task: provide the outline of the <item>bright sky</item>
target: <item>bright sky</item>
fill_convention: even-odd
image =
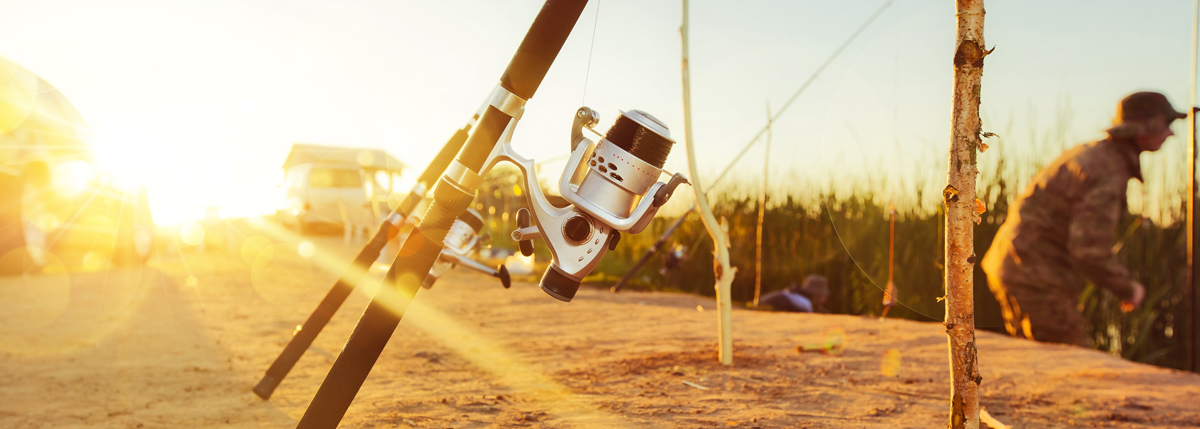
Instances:
[[[282,162],[292,142],[383,148],[419,170],[478,107],[497,80],[542,3],[538,1],[143,1],[0,0],[0,54],[36,73],[62,91],[94,129],[100,168],[136,176],[148,185],[156,220],[167,223],[200,216],[204,206],[221,206],[227,216],[273,211]],[[985,64],[983,95],[985,129],[1003,134],[1002,145],[1022,146],[1057,126],[1072,143],[1099,137],[1120,97],[1135,90],[1160,90],[1182,111],[1188,99],[1192,1],[1179,0],[1152,2],[1007,0],[989,2],[985,31],[987,45],[998,48]],[[905,190],[918,171],[934,181],[944,180],[944,154],[949,134],[951,66],[954,32],[953,1],[898,0],[774,123],[771,169],[778,193],[806,183],[830,187],[850,173],[896,174]],[[692,0],[691,61],[696,142],[702,169],[710,180],[765,123],[767,102],[777,110],[809,76],[883,1],[800,2]],[[517,150],[537,160],[565,154],[572,113],[583,103],[598,110],[605,129],[621,109],[643,109],[661,118],[682,139],[679,1],[592,0],[522,120],[514,139]],[[1172,167],[1185,149],[1178,139],[1154,156],[1144,156],[1148,187],[1182,187],[1182,169]],[[758,180],[764,156],[757,147],[739,165],[735,179]],[[668,171],[686,171],[684,150],[679,144],[667,164]]]

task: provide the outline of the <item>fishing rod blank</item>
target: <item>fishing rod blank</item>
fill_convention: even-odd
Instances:
[[[269,399],[274,391],[309,347],[337,310],[362,280],[370,266],[379,256],[386,243],[403,224],[406,218],[417,206],[425,195],[429,185],[440,176],[466,141],[470,128],[479,115],[477,114],[461,129],[457,130],[425,169],[408,195],[385,219],[369,242],[363,247],[350,265],[302,325],[297,330],[288,344],[268,369],[258,384],[251,390],[263,400]]]
[[[643,255],[627,272],[619,281],[610,288],[611,292],[615,293],[620,291],[651,258],[658,251],[664,246],[668,239],[674,232],[687,218],[690,213],[694,210],[694,206],[679,217],[675,223],[671,225]]]

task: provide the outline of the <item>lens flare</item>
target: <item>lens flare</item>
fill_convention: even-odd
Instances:
[[[71,291],[70,280],[61,261],[49,253],[43,256],[47,264],[41,267],[42,274],[11,276],[0,276],[0,339],[9,334],[18,334],[50,324],[61,316],[69,303]],[[17,248],[0,257],[0,267],[15,267],[28,266],[30,261],[25,248]]]
[[[96,272],[104,270],[110,267],[111,261],[111,256],[105,252],[100,250],[95,250],[85,254],[82,259],[83,269],[88,272]]]
[[[0,64],[0,134],[6,134],[16,129],[22,124],[35,108],[37,100],[37,95],[39,86],[37,77],[31,73],[25,72],[12,65],[6,64]]]
[[[389,210],[396,210],[400,205],[404,197],[401,193],[397,192],[392,192],[387,197],[386,203]]]
[[[134,246],[139,255],[149,255],[154,242],[153,232],[147,229],[139,229],[134,232]]]
[[[374,164],[375,160],[375,156],[372,152],[368,151],[360,151],[357,156],[357,161],[360,165],[365,166],[369,166]]]
[[[39,273],[31,272],[19,277],[0,276],[0,351],[25,356],[41,356],[68,353],[81,348],[90,347],[122,326],[127,326],[139,303],[144,302],[149,283],[145,280],[155,278],[157,271],[134,268],[112,269],[94,273],[81,273],[72,265],[70,275],[64,262],[51,253]],[[7,259],[17,255],[0,256],[0,266],[7,266]]]
[[[264,300],[276,304],[280,304],[296,302],[304,297],[304,293],[312,286],[313,270],[311,262],[299,253],[294,245],[282,244],[275,244],[265,248],[260,252],[251,265],[251,279],[255,290]]]
[[[44,232],[52,231],[56,229],[61,225],[61,221],[58,216],[53,213],[42,213],[33,221],[33,226]]]
[[[272,241],[267,237],[260,235],[254,235],[244,240],[240,248],[240,255],[243,261],[248,265],[252,265],[262,250],[272,245]]]
[[[262,217],[254,216],[255,217],[250,217],[246,219],[249,225],[255,228],[264,228],[265,222]]]
[[[93,170],[90,164],[84,161],[70,161],[57,165],[54,169],[52,173],[51,183],[58,193],[68,196],[72,196],[78,194],[82,191],[87,188],[89,182],[93,176]]]
[[[140,183],[135,179],[126,175],[117,175],[112,179],[111,184],[115,189],[123,193],[130,194],[136,194],[140,188]]]
[[[311,258],[315,253],[315,246],[309,241],[303,241],[297,246],[297,250],[298,254],[305,258]]]
[[[391,177],[386,171],[382,170],[375,171],[375,180],[380,186],[383,191],[388,192],[392,191]]]
[[[179,232],[180,238],[184,243],[192,246],[199,245],[205,239],[205,229],[199,222],[193,221],[188,221],[181,226]]]
[[[885,352],[881,361],[881,372],[884,376],[893,377],[899,374],[902,362],[902,353],[897,349],[890,349]]]

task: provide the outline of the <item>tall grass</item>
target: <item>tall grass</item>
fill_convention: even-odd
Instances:
[[[888,205],[896,205],[895,282],[899,290],[899,304],[887,316],[924,321],[943,320],[943,220],[940,191],[944,184],[944,153],[939,157],[935,145],[927,144],[927,159],[909,164],[909,171],[881,168],[885,159],[858,174],[838,176],[823,186],[797,173],[791,173],[790,189],[777,188],[770,196],[764,222],[763,292],[785,288],[811,274],[825,275],[830,281],[831,295],[826,307],[835,314],[880,315],[888,260]],[[1120,258],[1148,291],[1141,308],[1129,313],[1119,312],[1117,299],[1089,284],[1079,302],[1095,347],[1135,361],[1176,368],[1186,368],[1187,309],[1185,283],[1185,229],[1182,206],[1186,192],[1184,143],[1171,142],[1159,153],[1143,156],[1145,183],[1130,185],[1130,203],[1118,234]],[[1052,121],[1053,127],[1014,137],[1011,118],[980,159],[979,195],[989,208],[975,230],[975,255],[984,255],[1007,214],[1009,204],[1023,190],[1035,172],[1066,148],[1083,141],[1066,131],[1071,129],[1069,99]],[[686,246],[686,257],[678,269],[662,270],[658,258],[640,269],[628,289],[680,291],[713,296],[712,242],[695,214],[674,233],[667,247]],[[733,285],[733,300],[745,303],[753,298],[757,187],[754,180],[737,181],[712,193],[715,215],[728,221],[732,264],[740,269]],[[624,235],[617,249],[605,257],[587,283],[608,286],[624,275],[674,219],[658,218],[640,235]],[[506,237],[515,226],[511,216],[502,216],[522,206],[521,199],[510,196],[514,178],[504,173],[485,188],[478,203],[487,217],[489,207],[496,207],[490,227],[492,237]],[[976,327],[1004,333],[1000,308],[987,286],[983,271],[975,267]],[[494,247],[516,247],[504,238],[493,240]],[[540,258],[549,258],[542,245]]]

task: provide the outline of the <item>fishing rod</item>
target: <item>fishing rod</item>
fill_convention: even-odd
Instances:
[[[435,186],[432,201],[424,217],[404,241],[385,278],[296,428],[331,429],[338,425],[419,290],[421,282],[442,254],[443,243],[457,218],[468,209],[486,175],[499,161],[511,162],[520,170],[528,190],[525,196],[529,208],[517,212],[519,229],[512,234],[524,253],[532,253],[532,239],[542,238],[554,258],[540,281],[541,289],[558,300],[571,301],[584,277],[594,269],[603,254],[617,245],[621,232],[640,233],[685,178],[677,173],[666,183],[657,181],[673,142],[665,125],[650,114],[636,110],[622,111],[598,145],[583,136],[583,130],[598,124],[598,114],[587,106],[576,110],[572,129],[571,154],[558,186],[569,207],[552,207],[538,185],[533,160],[519,156],[509,143],[527,101],[532,98],[586,5],[586,0],[549,0],[543,5],[493,92],[486,109],[458,155]]]
[[[770,124],[778,119],[788,108],[843,51],[855,40],[859,37],[862,33],[893,1],[889,1],[880,6],[842,45],[836,49],[790,97],[780,110],[773,115],[769,115],[767,123],[742,149],[721,172],[705,192],[706,196],[730,172],[732,168],[770,128]],[[676,223],[663,234],[659,238],[634,265],[625,276],[609,289],[614,293],[621,290],[653,255],[659,251],[678,226],[695,208],[694,204],[689,210],[684,213]]]
[[[610,288],[611,292],[615,293],[619,292],[656,253],[663,248],[669,238],[674,232],[688,217],[695,209],[694,204],[672,224],[626,273],[621,279]]]
[[[370,241],[365,245],[311,314],[297,330],[287,345],[252,390],[260,398],[267,400],[309,347],[337,310],[362,280],[370,266],[377,259],[389,240],[396,236],[408,217],[423,199],[428,189],[444,171],[467,140],[468,133],[482,114],[483,106],[463,127],[456,131],[426,167],[408,194],[394,210],[383,221]]]

